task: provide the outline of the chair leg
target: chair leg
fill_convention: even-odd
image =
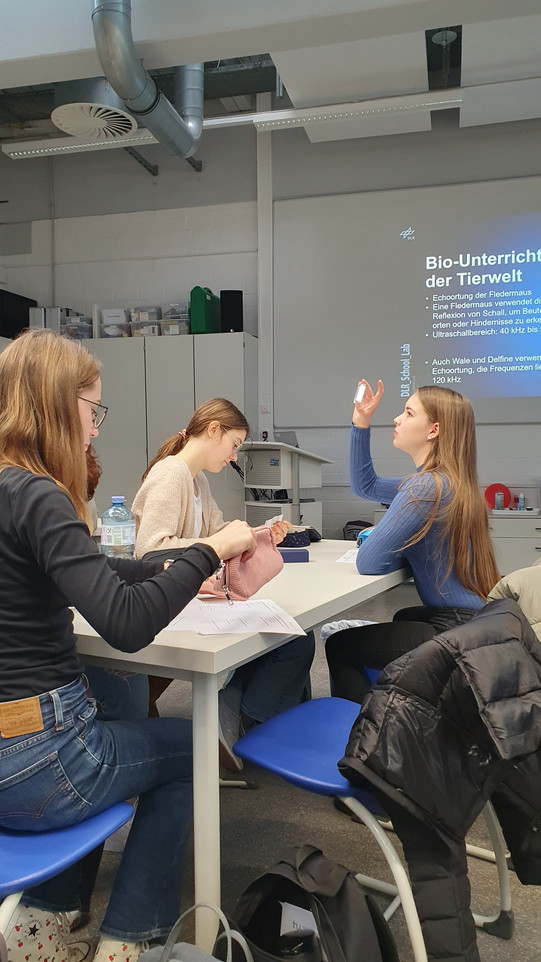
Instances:
[[[488,916],[472,913],[476,926],[496,937],[507,940],[511,939],[514,931],[514,917],[512,909],[508,867],[505,847],[496,817],[492,806],[489,801],[483,810],[483,814],[491,839],[493,850],[478,847],[467,843],[466,848],[467,854],[496,864],[499,890],[499,909],[497,914]],[[391,822],[380,817],[378,821],[381,827],[389,832],[394,830]],[[376,889],[376,885],[370,885],[365,877],[358,876],[360,883]],[[354,807],[351,803],[355,799],[343,798],[342,800],[353,811]],[[377,890],[391,894],[390,888],[382,888]],[[392,913],[388,907],[387,912],[389,918]]]
[[[14,912],[22,896],[23,892],[22,891],[6,896],[0,905],[0,933],[6,934],[7,927]]]
[[[375,816],[356,799],[352,797],[344,797],[344,801],[368,828],[378,843],[386,859],[394,879],[397,893],[401,901],[407,926],[414,957],[414,962],[427,962],[427,955],[421,928],[411,888],[408,877],[396,851]],[[366,886],[380,890],[382,883],[364,876],[359,877]],[[394,894],[394,885],[391,891],[386,894]]]
[[[508,867],[504,845],[498,823],[492,806],[489,801],[483,810],[483,814],[490,836],[493,847],[493,853],[497,868],[499,889],[499,913],[493,916],[473,915],[475,924],[489,934],[504,939],[511,939],[514,929],[514,918],[511,905],[511,898]]]
[[[221,788],[232,788],[247,789],[251,790],[259,788],[259,784],[254,778],[246,778],[244,775],[237,778],[232,777],[230,778],[219,777],[219,784]]]

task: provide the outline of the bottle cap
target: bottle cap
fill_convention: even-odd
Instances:
[[[112,496],[111,500],[113,504],[120,504],[124,503],[125,499],[125,496]]]

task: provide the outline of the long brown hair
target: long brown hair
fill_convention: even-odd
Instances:
[[[90,519],[87,507],[87,467],[77,398],[99,378],[99,363],[85,348],[51,331],[32,329],[24,332],[0,354],[0,467],[19,466],[39,476],[48,476],[64,489],[72,501],[79,518],[89,524]]]
[[[450,556],[447,576],[454,565],[459,580],[465,588],[485,599],[500,577],[497,567],[489,531],[487,507],[480,490],[477,472],[477,451],[474,414],[470,401],[456,391],[435,386],[422,386],[417,389],[417,394],[430,422],[439,423],[439,435],[430,442],[430,449],[419,473],[432,472],[436,487],[436,499],[427,521],[405,547],[418,543],[426,534],[438,515],[442,522],[442,541],[449,539]],[[446,478],[450,496],[448,502],[442,510],[443,483],[442,476]]]
[[[205,432],[212,421],[219,421],[222,432],[237,430],[242,430],[249,434],[249,424],[240,410],[231,402],[223,398],[215,398],[203,403],[197,408],[186,428],[169,438],[163,443],[155,457],[151,462],[142,477],[143,482],[153,466],[166,457],[178,454],[190,438],[201,436]]]

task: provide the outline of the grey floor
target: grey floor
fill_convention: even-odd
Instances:
[[[249,772],[258,782],[257,790],[221,789],[222,855],[222,901],[225,912],[232,911],[238,896],[250,881],[273,864],[287,847],[308,842],[321,848],[328,857],[338,860],[352,869],[390,881],[390,873],[376,843],[365,829],[334,809],[330,800],[296,789],[269,773],[253,769]],[[522,886],[511,872],[511,886],[516,925],[515,935],[509,943],[479,932],[478,943],[482,962],[541,962],[541,893],[538,888]],[[419,603],[413,585],[402,585],[369,603],[350,610],[348,616],[382,621],[389,620],[398,608]],[[474,910],[490,915],[496,904],[495,867],[487,863],[470,858],[470,876],[473,894],[472,903]],[[105,852],[94,898],[92,920],[87,931],[93,933],[99,924],[113,876],[120,857],[117,853]],[[190,715],[190,685],[175,681],[158,703],[162,715]],[[313,695],[318,698],[329,694],[328,676],[323,649],[316,631],[317,649],[312,674]],[[400,910],[392,918],[391,924],[402,962],[411,962],[412,955]],[[183,908],[193,903],[193,873],[190,859],[185,876]],[[470,832],[469,841],[489,847],[488,837],[483,822],[479,821]],[[185,941],[191,941],[194,925],[188,924],[184,933]]]

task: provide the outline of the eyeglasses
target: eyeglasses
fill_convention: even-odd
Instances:
[[[231,434],[231,432],[226,429],[223,429],[226,434],[233,440],[233,452],[236,454],[245,442],[240,441]]]
[[[83,397],[79,396],[79,399],[91,404],[93,408],[92,415],[93,426],[97,429],[101,426],[108,412],[108,407],[99,403],[95,402]]]

